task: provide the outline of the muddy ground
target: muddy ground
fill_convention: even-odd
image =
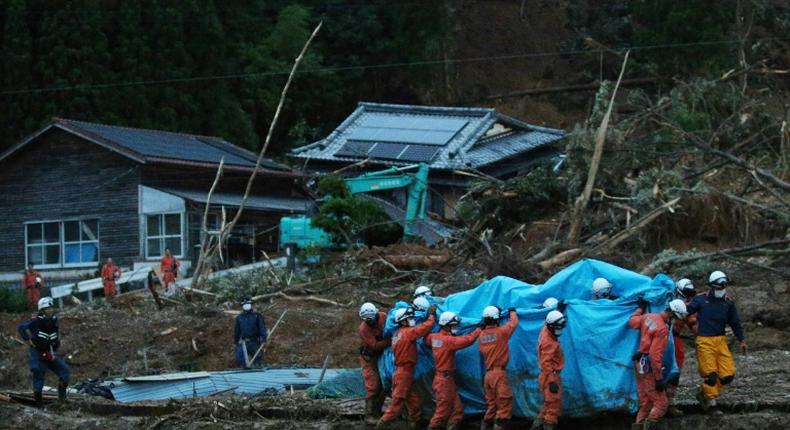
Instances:
[[[228,369],[234,367],[232,338],[233,316],[230,312],[235,305],[200,302],[170,304],[158,311],[147,293],[121,296],[110,303],[98,302],[65,309],[61,314],[64,355],[71,355],[72,381],[142,374],[149,372]],[[780,278],[741,272],[739,285],[728,290],[738,304],[751,349],[748,355],[736,355],[738,373],[732,387],[721,399],[722,415],[702,415],[693,399],[698,382],[695,357],[690,339],[686,340],[688,356],[679,395],[679,404],[688,415],[668,422],[669,428],[773,429],[790,427],[790,317],[787,311],[790,294],[787,281]],[[293,396],[251,399],[228,397],[160,404],[168,407],[152,416],[122,416],[110,406],[102,409],[77,401],[39,409],[0,400],[0,419],[3,428],[18,429],[55,428],[72,429],[113,428],[122,429],[302,428],[307,429],[343,429],[364,428],[361,422],[362,405],[360,401],[314,401],[298,393]],[[332,367],[357,367],[356,347],[357,307],[362,301],[375,300],[384,305],[407,297],[410,288],[374,287],[369,280],[347,284],[321,296],[346,305],[338,307],[316,302],[277,300],[255,304],[271,327],[284,310],[288,312],[273,337],[266,359],[268,365],[299,366],[320,366],[329,353]],[[25,346],[14,340],[16,324],[28,315],[0,314],[0,389],[30,390]],[[629,416],[603,416],[592,419],[567,421],[559,428],[629,428]],[[461,277],[456,273],[448,273],[448,278],[458,276],[459,282],[445,288],[445,293],[475,285],[474,276]],[[90,404],[107,402],[98,398],[91,398]],[[466,428],[475,428],[474,416]],[[55,384],[50,374],[48,384]]]

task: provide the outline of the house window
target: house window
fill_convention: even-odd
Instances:
[[[88,263],[94,263],[98,262],[98,250],[99,246],[98,233],[98,220],[81,220],[79,221],[63,221],[63,261],[64,265]]]
[[[146,254],[147,258],[154,258],[163,256],[165,248],[169,248],[174,256],[183,256],[182,252],[183,222],[181,213],[168,213],[164,214],[146,215]]]
[[[35,265],[49,267],[93,265],[99,261],[99,248],[98,219],[86,220],[60,221],[26,223],[26,252],[27,262]]]

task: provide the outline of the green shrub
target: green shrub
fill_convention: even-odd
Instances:
[[[0,287],[0,311],[6,312],[19,313],[25,312],[27,309],[26,299],[24,293],[21,289],[6,287]]]

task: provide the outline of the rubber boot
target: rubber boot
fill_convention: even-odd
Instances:
[[[492,420],[482,420],[481,423],[480,430],[493,430],[494,426],[494,421]]]
[[[530,428],[530,430],[540,430],[542,427],[544,422],[543,421],[542,417],[537,416],[534,420]]]
[[[705,396],[703,390],[700,388],[696,395],[696,398],[699,403],[701,408],[704,413],[706,413],[709,411],[711,406],[709,401],[708,400]]]
[[[555,430],[556,426],[555,424],[545,423],[544,423],[542,428],[544,429],[542,430]]]
[[[34,397],[35,405],[38,406],[42,406],[43,404],[43,396],[41,391],[37,391],[35,392],[34,393]]]
[[[493,430],[504,430],[507,426],[507,422],[498,420],[496,420],[493,427]]]
[[[415,421],[409,420],[408,425],[408,429],[411,430],[421,430],[423,427],[418,419]]]
[[[631,428],[631,430],[642,430],[644,425],[643,426],[643,422],[639,422],[641,423],[632,423]]]
[[[642,429],[645,430],[654,430],[658,429],[658,421],[648,419],[644,421]]]
[[[460,428],[460,423],[454,423],[452,422],[447,424],[446,430],[459,430]]]
[[[65,401],[67,398],[67,383],[63,382],[60,382],[58,386],[58,400],[61,401]]]

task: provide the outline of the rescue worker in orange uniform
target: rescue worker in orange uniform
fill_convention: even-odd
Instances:
[[[108,299],[116,295],[116,281],[120,278],[122,273],[120,268],[114,264],[112,258],[108,258],[106,262],[102,267],[101,276],[103,283],[104,293],[104,297]]]
[[[386,323],[387,316],[385,312],[381,312],[371,303],[364,303],[359,310],[359,317],[363,322],[359,325],[360,348],[360,362],[366,391],[365,416],[365,423],[374,426],[381,415],[381,410],[385,397],[380,378],[377,362],[383,351],[392,344],[390,337],[385,338],[383,333]]]
[[[676,376],[668,381],[666,390],[669,406],[666,415],[675,417],[684,415],[674,404],[674,399],[676,395],[679,383],[679,377],[685,362],[685,353],[684,344],[681,335],[684,328],[688,328],[692,333],[696,333],[696,316],[690,314],[686,319],[674,321],[672,325],[672,332],[675,351],[675,356],[679,372]],[[676,283],[675,298],[683,300],[687,307],[695,295],[695,288],[692,281],[686,278],[682,278]]]
[[[163,274],[164,290],[165,292],[169,292],[169,288],[171,284],[175,283],[178,273],[178,268],[180,267],[180,263],[172,254],[170,248],[165,248],[165,255],[160,262],[160,269]]]
[[[501,310],[495,306],[487,306],[483,312],[482,331],[478,339],[479,348],[485,362],[486,372],[484,380],[484,390],[487,407],[481,429],[488,429],[501,430],[511,420],[513,394],[507,376],[506,367],[509,360],[509,341],[518,324],[518,316],[514,308],[509,308],[509,322],[504,325],[498,325],[501,318]]]
[[[37,308],[39,300],[41,296],[41,290],[44,282],[43,278],[39,272],[34,270],[34,265],[29,262],[27,269],[24,273],[23,278],[23,285],[26,295],[27,302],[29,309],[34,310]]]
[[[461,336],[457,335],[458,326],[462,321],[455,313],[447,311],[440,314],[439,323],[441,330],[437,333],[432,333],[425,337],[425,344],[432,349],[435,365],[435,374],[433,384],[433,388],[435,396],[436,408],[430,422],[429,428],[433,430],[441,429],[454,430],[459,429],[464,416],[463,405],[457,390],[455,375],[456,368],[455,361],[455,352],[473,344],[481,332],[480,328],[475,329],[472,333]]]
[[[662,358],[668,342],[669,332],[668,324],[675,320],[681,320],[687,317],[687,311],[684,302],[678,299],[672,300],[664,311],[660,313],[646,313],[648,303],[641,298],[638,302],[639,307],[628,320],[628,327],[640,330],[640,339],[638,351],[632,356],[634,364],[640,407],[635,421],[632,425],[632,430],[641,429],[647,430],[656,428],[658,422],[667,411],[668,405],[662,369]]]
[[[531,430],[554,430],[557,425],[561,411],[562,385],[560,374],[564,366],[564,358],[562,349],[559,341],[559,337],[567,323],[567,319],[560,310],[552,310],[547,315],[544,326],[539,335],[537,351],[540,369],[539,386],[544,398],[544,405],[532,425]]]
[[[392,402],[377,424],[376,429],[387,428],[400,414],[405,405],[411,429],[420,429],[421,400],[419,395],[413,386],[414,368],[417,363],[417,352],[416,341],[430,333],[434,323],[436,309],[435,305],[431,305],[428,310],[428,318],[422,323],[416,326],[415,313],[412,307],[398,309],[394,315],[395,322],[400,325],[392,339],[392,346],[396,368],[392,380]]]

